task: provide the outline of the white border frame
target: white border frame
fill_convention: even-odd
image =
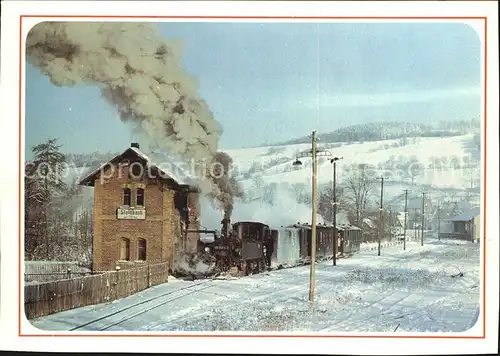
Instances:
[[[276,348],[271,345],[279,341],[279,351],[285,353],[344,353],[379,354],[379,349],[388,354],[436,353],[472,353],[495,352],[497,348],[498,310],[498,214],[498,143],[498,19],[496,2],[446,2],[442,1],[420,2],[363,2],[363,6],[354,2],[194,2],[121,2],[118,8],[115,2],[94,2],[91,8],[88,2],[20,2],[2,2],[2,35],[1,116],[1,128],[2,142],[17,151],[18,145],[18,119],[19,15],[39,14],[61,15],[70,14],[101,15],[105,14],[138,16],[154,14],[188,16],[323,16],[405,16],[488,17],[488,79],[487,184],[488,193],[487,210],[488,215],[486,235],[488,272],[487,277],[487,321],[486,339],[386,339],[364,339],[361,343],[352,338],[259,338],[258,342],[252,338],[148,338],[147,343],[138,343],[135,337],[125,338],[96,338],[90,343],[85,342],[86,338],[74,337],[49,338],[45,337],[18,337],[18,285],[17,265],[18,209],[18,155],[8,155],[4,157],[6,166],[17,168],[2,171],[0,188],[2,192],[1,209],[1,256],[0,333],[2,337],[2,348],[16,350],[62,351],[70,348],[75,341],[79,343],[80,351],[141,351],[160,352],[166,349],[175,352],[223,352],[227,351],[266,352]],[[23,317],[22,333],[50,334],[33,328]],[[30,29],[29,22],[34,25],[41,20],[32,18],[23,20],[23,36]],[[167,21],[208,21],[204,19],[177,19]],[[483,30],[473,25],[480,37],[484,38]],[[239,20],[242,21],[281,21],[272,19]],[[313,18],[293,21],[316,22]],[[147,19],[142,21],[163,21],[160,19]],[[234,21],[226,18],[213,21]],[[22,132],[22,144],[24,148],[24,132]]]

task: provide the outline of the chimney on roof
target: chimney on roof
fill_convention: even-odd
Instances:
[[[139,143],[131,143],[131,147],[133,147],[139,149],[140,147],[139,148]]]

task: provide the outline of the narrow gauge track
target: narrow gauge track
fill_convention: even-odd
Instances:
[[[124,322],[132,319],[138,316],[169,303],[194,293],[199,292],[212,287],[212,283],[216,283],[216,281],[222,282],[225,280],[218,280],[213,278],[209,278],[203,279],[203,282],[197,283],[184,287],[144,300],[121,309],[72,328],[68,331],[75,331],[86,327],[117,315],[124,313],[129,310],[136,308],[143,305],[165,297],[171,296],[171,297],[145,309],[139,309],[139,311],[134,314],[124,314],[124,318],[95,330],[98,331],[104,331],[109,329]],[[282,269],[294,268],[310,264],[310,261],[297,265],[279,268],[273,268],[271,271]],[[325,258],[323,259],[317,260],[317,263],[330,260],[332,258]],[[201,287],[191,291],[190,289],[206,284],[210,284],[210,285]],[[190,290],[179,295],[175,295],[185,290]],[[343,256],[343,258],[348,258],[352,256],[348,255],[347,256]],[[419,260],[423,258],[424,257],[420,257]]]
[[[176,300],[195,293],[213,287],[212,282],[216,282],[211,279],[198,283],[171,291],[142,301],[95,319],[81,325],[69,329],[69,331],[75,331],[99,322],[121,314],[138,307],[160,299],[161,301],[151,306],[147,306],[143,309],[139,309],[136,313],[130,314],[128,313],[122,318],[98,329],[95,331],[104,331],[131,319]],[[201,285],[201,287],[191,290],[193,288],[197,287]],[[166,301],[161,299],[167,297]],[[206,284],[211,284],[207,286],[202,286]]]

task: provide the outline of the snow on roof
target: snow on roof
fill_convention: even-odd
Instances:
[[[364,218],[363,221],[367,226],[368,224],[368,227],[373,228],[375,227],[374,223],[369,219],[368,218]]]
[[[147,162],[153,166],[154,166],[169,176],[180,184],[189,185],[196,185],[198,180],[197,176],[190,173],[188,168],[195,168],[193,167],[186,167],[189,165],[187,163],[176,160],[169,156],[165,153],[157,152],[151,152],[149,157],[142,152],[138,149],[134,147],[131,147],[134,151],[146,158]]]
[[[128,148],[135,152],[138,156],[142,158],[148,162],[150,162],[150,158],[139,149],[135,147]],[[123,154],[128,150],[126,150],[121,154]]]
[[[469,221],[480,215],[480,208],[478,207],[474,207],[476,208],[469,209],[469,210],[450,219],[450,221],[456,222]]]
[[[362,230],[358,227],[350,224],[346,224],[344,227],[350,230]]]
[[[337,229],[338,231],[351,230],[361,230],[360,228],[350,224],[337,224]],[[281,227],[282,229],[299,228],[304,228],[310,230],[312,225],[308,224],[293,224],[287,226]],[[317,227],[322,228],[331,228],[334,226],[331,224],[318,224]]]
[[[187,165],[181,162],[173,160],[172,158],[165,154],[155,152],[147,155],[137,147],[128,147],[128,148],[85,176],[79,183],[81,185],[87,185],[91,184],[94,177],[112,162],[118,159],[128,152],[132,152],[140,158],[145,161],[147,166],[154,168],[161,172],[162,174],[171,178],[180,185],[186,185],[197,186],[197,177],[193,174],[188,174],[187,170],[180,167],[183,165]]]

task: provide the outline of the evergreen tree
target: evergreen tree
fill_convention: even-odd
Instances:
[[[52,230],[57,226],[57,215],[54,210],[59,198],[65,195],[67,187],[63,180],[63,175],[65,168],[66,158],[64,154],[60,152],[60,145],[57,145],[57,139],[53,138],[44,143],[34,146],[32,150],[34,157],[33,161],[26,163],[25,168],[25,250],[27,258],[50,258],[51,240]]]

